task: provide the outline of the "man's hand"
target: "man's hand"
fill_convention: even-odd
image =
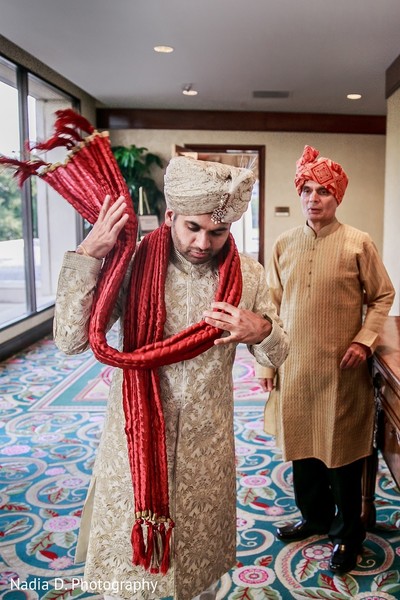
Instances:
[[[272,378],[258,378],[258,380],[259,384],[264,392],[272,392],[275,386],[274,385],[274,379]]]
[[[107,195],[100,211],[98,218],[89,234],[80,245],[86,252],[90,256],[99,259],[104,258],[114,246],[117,240],[119,234],[128,220],[129,216],[125,211],[126,207],[125,197],[121,196],[116,200],[114,204],[110,206],[111,198]]]
[[[203,315],[206,323],[229,332],[229,336],[216,339],[214,342],[215,345],[227,344],[233,342],[238,343],[257,344],[264,340],[270,333],[272,329],[271,323],[260,315],[246,309],[240,309],[225,302],[215,302],[211,304],[212,310],[204,311]]]
[[[361,364],[367,359],[370,353],[369,347],[359,343],[353,342],[348,349],[342,359],[340,366],[341,369],[349,369],[358,367]]]

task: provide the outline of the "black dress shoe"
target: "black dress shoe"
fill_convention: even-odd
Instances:
[[[309,526],[307,522],[303,520],[301,520],[293,524],[277,528],[276,534],[277,538],[284,542],[288,542],[302,540],[313,535],[315,535],[327,533],[327,531],[319,531]]]
[[[353,570],[357,563],[357,558],[362,550],[360,546],[357,546],[345,544],[335,544],[331,557],[329,564],[329,568],[332,572],[340,574],[342,573],[346,573]]]

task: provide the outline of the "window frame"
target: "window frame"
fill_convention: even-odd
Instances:
[[[33,207],[32,190],[30,180],[26,180],[21,189],[21,215],[24,246],[24,264],[26,307],[26,311],[22,314],[0,324],[0,332],[4,331],[45,311],[54,306],[54,301],[41,305],[38,309],[35,273]],[[79,113],[81,104],[79,99],[68,91],[56,85],[40,75],[22,65],[0,51],[0,59],[14,68],[16,73],[16,86],[18,98],[19,142],[19,150],[22,161],[29,157],[24,143],[29,139],[29,115],[28,110],[29,80],[30,76],[42,84],[63,96],[71,102],[71,108]],[[77,214],[75,223],[77,238],[81,240],[83,229],[83,219]]]

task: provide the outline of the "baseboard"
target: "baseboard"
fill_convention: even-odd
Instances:
[[[52,332],[53,322],[53,317],[31,328],[0,344],[0,362],[23,350]]]

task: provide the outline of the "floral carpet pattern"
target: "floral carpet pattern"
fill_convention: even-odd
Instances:
[[[73,562],[82,508],[101,432],[112,369],[96,362],[89,351],[79,356],[66,356],[56,349],[52,340],[46,339],[0,364],[0,599],[5,600],[68,600],[74,598],[102,599],[80,585],[83,566]],[[327,567],[332,547],[328,539],[320,536],[285,545],[274,537],[276,527],[298,518],[291,485],[291,465],[283,462],[272,438],[263,433],[262,415],[265,397],[254,377],[252,360],[245,347],[239,346],[234,369],[235,391],[235,423],[237,474],[237,566],[222,578],[217,600],[284,600],[305,598],[339,600],[351,598],[377,600],[400,599],[400,495],[384,462],[380,460],[376,495],[377,527],[368,534],[363,553],[354,571],[342,577],[332,575]]]

